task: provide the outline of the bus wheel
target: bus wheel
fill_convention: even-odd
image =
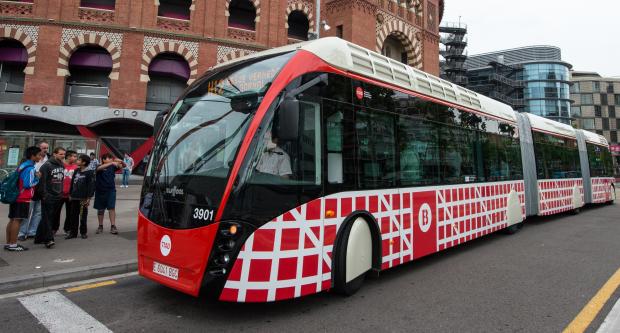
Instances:
[[[351,223],[347,223],[344,227],[335,252],[334,269],[334,288],[335,292],[348,296],[352,295],[360,289],[364,281],[366,273],[371,269],[372,261],[372,238],[370,228],[364,218],[358,217]]]
[[[517,233],[523,226],[523,222],[520,222],[507,227],[503,230],[505,234],[510,235]]]

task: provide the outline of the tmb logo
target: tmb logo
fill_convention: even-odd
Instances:
[[[161,240],[160,243],[160,249],[161,253],[164,257],[169,255],[171,251],[172,245],[170,237],[168,235],[164,235]]]

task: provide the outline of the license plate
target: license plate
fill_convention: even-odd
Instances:
[[[153,266],[153,272],[159,275],[161,275],[169,278],[174,280],[178,280],[178,276],[179,270],[178,268],[171,267],[154,261]]]

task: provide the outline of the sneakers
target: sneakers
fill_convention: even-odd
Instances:
[[[103,232],[103,225],[99,225],[96,231],[96,234],[99,234]]]
[[[18,241],[23,241],[21,242],[26,241],[27,237],[26,239],[26,236],[19,236],[18,239]]]
[[[88,237],[88,235],[86,234],[81,234],[81,238],[83,239],[87,239]]]
[[[118,231],[115,225],[112,225],[110,231],[110,233],[115,235],[118,234]]]
[[[65,237],[65,239],[70,239],[77,238],[77,234],[66,233],[68,234]]]
[[[55,243],[53,240],[51,241],[49,241],[45,243],[45,247],[49,249],[52,249],[50,248],[54,247]]]
[[[19,252],[26,251],[29,249],[23,246],[18,244],[19,245],[13,246],[6,245],[5,247],[5,251],[6,250],[14,252]]]

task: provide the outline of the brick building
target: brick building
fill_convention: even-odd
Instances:
[[[54,146],[66,146],[82,151],[130,151],[138,161],[147,154],[152,144],[151,131],[156,112],[169,106],[189,84],[215,64],[265,49],[298,42],[316,30],[314,0],[28,0],[0,1],[0,168],[12,167],[20,149],[45,137]],[[443,12],[443,0],[322,0],[321,17],[332,29],[321,31],[321,36],[338,36],[404,62],[438,76],[438,28]],[[368,33],[369,27],[374,27],[376,33]]]

